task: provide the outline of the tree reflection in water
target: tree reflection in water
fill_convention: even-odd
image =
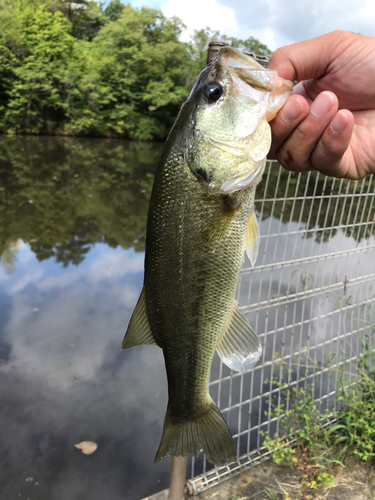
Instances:
[[[105,139],[82,139],[62,137],[1,137],[0,142],[0,258],[9,273],[14,269],[13,255],[20,239],[28,244],[39,260],[53,258],[64,266],[80,264],[95,243],[103,242],[114,248],[120,246],[125,249],[132,247],[137,251],[144,251],[146,220],[154,173],[163,147],[161,143],[147,143]],[[257,199],[269,199],[262,203],[262,221],[272,216],[286,222],[301,222],[306,229],[321,228],[315,232],[307,233],[307,237],[314,235],[317,242],[326,241],[337,233],[339,225],[345,225],[344,232],[358,241],[375,233],[372,225],[352,225],[359,209],[365,213],[363,206],[369,200],[361,195],[354,182],[328,179],[321,175],[316,179],[316,173],[299,177],[283,170],[280,175],[278,167],[274,166],[268,171],[269,181],[262,180],[257,189]],[[326,195],[322,207],[313,197]],[[362,193],[369,192],[369,178],[362,187]],[[347,194],[357,193],[347,204]]]
[[[163,145],[158,143],[145,143],[116,140],[43,137],[2,137],[0,141],[0,255],[6,256],[18,240],[28,243],[38,259],[43,260],[53,257],[65,267],[70,264],[79,264],[95,243],[103,242],[114,248],[119,245],[124,248],[134,247],[138,251],[144,251],[146,219],[153,178]]]

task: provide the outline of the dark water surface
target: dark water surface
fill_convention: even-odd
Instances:
[[[6,138],[0,137],[0,499],[58,500],[138,500],[168,486],[170,459],[152,464],[160,439],[167,400],[165,371],[161,351],[155,346],[144,346],[125,351],[121,350],[121,342],[142,286],[146,219],[153,178],[162,145],[109,140],[27,137]],[[277,230],[281,213],[285,215],[293,204],[285,202],[278,208],[268,201],[262,204],[261,231],[269,232],[269,223]],[[311,218],[310,203],[305,203],[306,217],[296,210],[297,220],[319,224],[319,217],[327,219],[328,210]],[[99,447],[93,455],[85,456],[73,445],[86,440],[95,441]],[[329,233],[320,232],[314,245],[324,252],[336,234],[332,229]],[[353,245],[370,235],[353,234]],[[339,248],[345,236],[342,232],[336,244]],[[273,249],[267,252],[271,261],[275,257]],[[276,252],[285,253],[283,245]],[[266,251],[262,244],[260,256]],[[280,288],[277,282],[273,294]]]

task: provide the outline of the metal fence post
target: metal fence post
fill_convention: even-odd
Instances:
[[[179,457],[173,457],[172,461],[171,478],[169,491],[168,500],[182,500],[184,497],[184,493],[186,477],[187,463],[187,457],[177,456]]]

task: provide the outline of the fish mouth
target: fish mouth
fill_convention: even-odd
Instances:
[[[293,82],[285,80],[278,76],[277,72],[264,67],[256,61],[250,56],[233,47],[226,46],[221,48],[216,57],[217,60],[222,68],[228,67],[232,74],[236,74],[240,78],[247,84],[252,86],[254,88],[264,92],[285,92],[285,90],[292,88]]]
[[[222,193],[229,194],[239,190],[241,190],[251,186],[255,186],[261,181],[266,165],[266,159],[264,159],[258,167],[245,177],[241,177],[227,182],[222,185],[220,190]]]

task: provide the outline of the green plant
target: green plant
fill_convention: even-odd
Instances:
[[[321,412],[319,402],[314,401],[314,385],[298,389],[295,384],[284,385],[293,378],[278,354],[274,357],[277,361],[273,374],[275,380],[265,380],[268,384],[281,388],[281,395],[274,396],[269,401],[269,407],[274,408],[270,415],[278,418],[280,430],[272,437],[266,434],[264,442],[267,449],[273,452],[273,459],[276,464],[294,466],[302,471],[302,488],[304,492],[304,498],[308,498],[307,492],[333,486],[335,473],[338,466],[342,467],[345,459],[352,457],[365,461],[374,460],[375,453],[375,348],[371,348],[371,337],[366,335],[362,344],[363,349],[355,364],[357,379],[353,379],[353,371],[344,371],[345,362],[341,363],[341,374],[336,390],[335,408],[342,407],[337,414],[337,423],[324,429],[321,422],[330,418],[329,410]],[[336,369],[331,358],[332,372]],[[374,332],[373,325],[369,324]]]
[[[372,460],[375,456],[375,367],[375,349],[370,347],[370,338],[367,334],[362,343],[363,351],[357,362],[357,371],[359,375],[359,380],[357,384],[346,387],[348,381],[343,377],[340,378],[336,399],[343,402],[343,407],[339,413],[339,422],[325,432],[325,440],[333,446],[340,446],[340,455],[349,454],[354,456],[364,461]]]
[[[266,489],[265,492],[266,495],[269,500],[276,500],[278,499],[278,495],[277,491],[276,491],[272,489]]]
[[[322,418],[328,417],[328,411],[321,413],[319,407],[319,403],[315,403],[313,399],[314,386],[312,385],[307,389],[291,387],[282,392],[284,403],[280,404],[274,415],[279,417],[281,433],[276,434],[272,438],[266,434],[264,443],[267,449],[273,452],[273,461],[280,465],[294,466],[302,471],[302,486],[306,489],[318,489],[332,484],[333,478],[332,472],[339,462],[324,439],[321,424]],[[289,409],[284,408],[289,400]]]

